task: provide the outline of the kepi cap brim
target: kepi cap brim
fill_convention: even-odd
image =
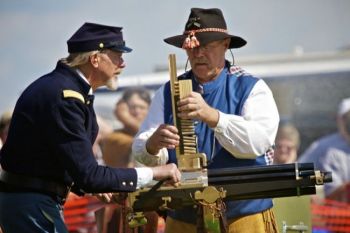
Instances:
[[[132,49],[126,46],[116,46],[112,47],[108,48],[108,49],[118,52],[126,53],[130,53],[132,50]]]

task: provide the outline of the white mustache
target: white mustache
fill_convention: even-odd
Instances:
[[[194,60],[194,64],[203,63],[207,64],[207,61],[205,60]]]

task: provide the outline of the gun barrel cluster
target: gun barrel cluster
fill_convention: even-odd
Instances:
[[[275,165],[266,166],[245,167],[222,169],[208,169],[208,186],[212,186],[219,190],[223,190],[226,192],[225,201],[280,197],[307,195],[316,193],[316,186],[324,183],[331,182],[331,174],[328,172],[315,171],[312,163],[297,163],[293,164]],[[194,198],[196,191],[203,191],[206,187],[191,187],[181,188],[181,186],[176,188],[163,188],[139,191],[131,208],[135,211],[145,211],[161,209],[177,209],[186,206],[192,206],[197,204]],[[167,198],[166,206],[164,206],[164,198]]]

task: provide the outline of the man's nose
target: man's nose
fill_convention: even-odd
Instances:
[[[199,57],[204,55],[203,54],[205,50],[201,47],[195,47],[197,48],[193,48],[193,53],[195,57]]]
[[[124,58],[120,58],[120,62],[119,67],[121,68],[125,68],[126,66],[126,64],[124,60],[122,59]]]

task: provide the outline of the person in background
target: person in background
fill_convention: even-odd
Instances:
[[[345,98],[339,103],[337,115],[337,127],[338,131],[329,135],[327,135],[313,142],[309,148],[300,156],[299,162],[313,162],[318,169],[331,172],[332,174],[332,182],[324,184],[324,191],[325,197],[331,197],[334,199],[342,199],[346,196],[347,201],[350,201],[349,195],[350,191],[348,187],[350,180],[350,98]]]
[[[125,44],[122,33],[123,28],[92,23],[84,23],[72,36],[67,42],[69,57],[60,60],[54,70],[31,83],[23,92],[17,101],[11,122],[7,139],[0,152],[1,165],[3,169],[0,174],[0,225],[4,232],[49,232],[66,233],[67,229],[62,218],[62,206],[70,190],[81,196],[87,193],[104,193],[100,196],[108,201],[112,196],[112,192],[131,192],[155,180],[169,179],[169,183],[175,185],[181,178],[181,174],[175,164],[148,168],[114,168],[98,165],[93,154],[92,146],[96,138],[98,127],[93,106],[94,98],[93,92],[99,87],[106,86],[111,89],[116,89],[116,77],[125,66],[122,55],[132,51]]]
[[[8,131],[10,124],[12,116],[12,111],[7,111],[3,113],[0,118],[0,150],[2,146],[6,141],[8,133]]]
[[[149,92],[142,87],[126,89],[122,97],[116,104],[114,112],[115,117],[122,123],[123,127],[124,128],[118,129],[104,137],[101,142],[101,147],[104,161],[107,166],[118,168],[134,167],[134,162],[131,157],[131,148],[133,139],[146,115],[147,115],[151,99]],[[134,231],[128,227],[127,219],[126,206],[120,205],[109,205],[96,213],[98,225],[101,233],[112,233],[121,232],[125,233],[132,232]],[[145,213],[148,223],[144,226],[140,226],[140,227],[144,233],[157,233],[158,216],[156,212],[147,212]]]
[[[0,151],[2,146],[2,144],[6,142],[8,131],[12,116],[12,111],[7,111],[3,113],[0,118]],[[0,233],[2,233],[1,227],[0,229]],[[2,169],[0,165],[0,170]]]
[[[300,136],[298,131],[296,127],[295,127],[290,123],[285,123],[279,125],[275,142],[274,159],[274,164],[283,164],[292,163],[296,162],[298,155],[298,151],[300,144]]]
[[[279,114],[271,91],[263,80],[248,74],[242,69],[231,64],[225,58],[225,54],[228,49],[243,47],[247,43],[243,38],[229,34],[224,17],[221,10],[216,8],[210,9],[192,8],[184,30],[183,34],[165,39],[165,42],[179,48],[183,48],[188,57],[191,69],[178,77],[179,80],[184,79],[192,80],[193,90],[189,95],[178,102],[179,118],[196,120],[195,128],[198,151],[207,155],[208,169],[215,169],[233,167],[265,165],[273,163],[265,153],[273,146],[279,122]],[[138,162],[150,165],[156,165],[177,162],[174,148],[179,144],[178,130],[173,124],[170,86],[168,82],[155,92],[150,108],[149,113],[135,138],[133,145],[133,155]],[[231,201],[225,203],[228,226],[228,233],[271,233],[278,232],[272,208],[272,199],[259,199],[257,200]],[[188,233],[197,232],[197,214],[196,209],[190,207],[167,212],[166,226],[165,233],[173,233],[184,232]]]
[[[115,131],[107,135],[102,141],[102,146],[103,158],[105,162],[108,166],[119,167],[134,167],[133,161],[131,161],[131,147],[134,137],[147,114],[151,100],[149,92],[145,89],[140,87],[141,88],[132,88],[125,90],[122,97],[116,104],[114,112],[115,117],[123,124],[123,128],[115,130]]]

